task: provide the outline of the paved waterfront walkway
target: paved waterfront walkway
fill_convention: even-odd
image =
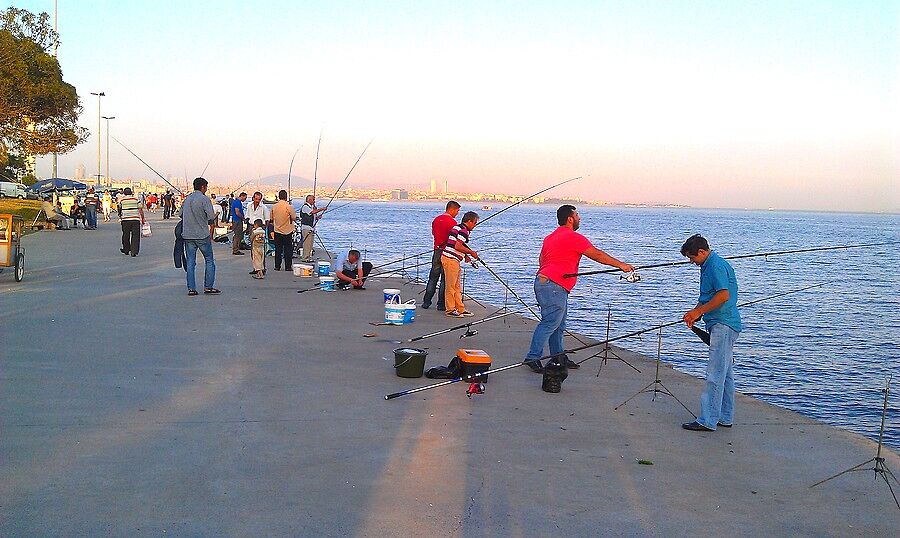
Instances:
[[[119,254],[118,224],[102,224],[99,231],[42,232],[25,238],[29,263],[25,281],[17,285],[8,271],[0,277],[0,536],[277,536],[594,536],[607,535],[898,536],[900,515],[885,485],[860,472],[810,490],[809,484],[874,456],[874,442],[746,397],[739,397],[736,427],[700,435],[679,428],[690,416],[671,397],[642,395],[617,412],[612,408],[653,379],[652,362],[627,353],[643,374],[611,361],[597,378],[597,360],[572,373],[558,396],[540,392],[540,377],[521,368],[491,378],[485,395],[467,400],[463,383],[387,402],[382,395],[428,382],[396,378],[388,360],[396,341],[457,324],[434,311],[419,311],[416,323],[406,327],[372,327],[382,316],[381,283],[371,282],[367,291],[295,294],[311,280],[271,271],[263,282],[249,278],[250,256],[233,257],[228,246],[215,245],[220,296],[187,297],[183,271],[172,266],[172,221],[153,221],[154,236],[144,241],[138,259]],[[500,365],[516,360],[526,349],[533,322],[508,318],[479,326],[480,335],[462,342],[457,333],[427,340],[428,366],[445,363],[461,345],[486,349]],[[702,383],[665,367],[662,376],[667,386],[693,409]],[[887,464],[898,473],[900,457],[888,451]],[[418,287],[402,286],[404,296],[417,297]]]

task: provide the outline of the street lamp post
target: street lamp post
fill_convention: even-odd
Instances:
[[[110,134],[109,121],[115,119],[115,116],[102,116],[102,118],[106,120],[106,139],[107,143],[106,150],[106,169],[107,186],[111,188],[111,179],[109,159],[109,149],[110,145],[109,142]]]
[[[97,184],[99,185],[102,177],[101,164],[101,116],[101,98],[105,96],[105,92],[91,92],[91,95],[97,96],[98,100],[98,129],[97,133],[98,145],[97,176]]]

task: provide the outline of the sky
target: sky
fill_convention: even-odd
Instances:
[[[375,141],[347,183],[410,187],[446,178],[451,189],[527,194],[572,176],[583,178],[550,194],[625,203],[674,204],[714,207],[900,212],[900,84],[900,2],[526,1],[387,2],[59,0],[60,60],[65,80],[76,85],[84,107],[81,123],[92,131],[89,141],[59,159],[60,176],[72,176],[79,162],[96,175],[98,99],[89,92],[105,91],[100,113],[115,116],[111,133],[164,174],[196,176],[211,159],[206,175],[212,184],[287,173],[292,154],[300,147],[292,174],[312,178],[318,133],[322,132],[319,179],[338,184],[369,139]],[[112,141],[110,164],[113,177],[149,177],[148,169]],[[53,13],[53,0],[20,0],[8,5]],[[38,159],[38,175],[50,176],[50,158]],[[106,127],[101,136],[105,174]]]

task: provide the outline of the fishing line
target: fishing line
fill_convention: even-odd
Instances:
[[[323,131],[324,131],[324,125],[320,130],[320,134],[318,140],[314,168],[314,181],[313,196],[315,197],[317,185],[317,172],[319,156],[320,149]]]
[[[456,378],[425,386],[385,395],[383,399],[388,400],[443,386],[465,381],[473,381],[484,375],[493,374],[520,367],[528,363],[521,361],[475,374]],[[580,346],[563,351],[562,353],[573,353],[650,332],[683,323],[683,318],[648,328],[635,331],[598,342]],[[744,307],[792,294],[823,286],[835,281],[827,281],[817,284],[785,292],[740,304],[738,308]],[[537,361],[554,358],[558,354],[551,354],[532,360]],[[579,364],[600,355],[596,354],[577,363]]]
[[[182,191],[164,177],[155,169],[140,157],[114,136],[110,136],[110,137],[146,166],[165,182],[177,191],[183,195],[185,193]]]
[[[524,203],[524,202],[552,189],[557,187],[582,178],[584,176],[578,176],[555,184],[543,189],[520,200],[504,208],[499,211],[488,216],[476,223],[476,226],[480,225],[510,209]]]
[[[327,209],[340,191],[345,183],[368,149],[373,142],[374,142],[375,138],[373,137],[365,147],[359,156],[356,161],[347,174],[334,193],[328,203],[325,207]]]
[[[291,200],[293,199],[291,193],[292,166],[296,156],[302,148],[302,143],[295,151],[291,159],[289,167],[288,180],[288,199]]]

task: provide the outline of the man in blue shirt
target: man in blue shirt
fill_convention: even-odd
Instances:
[[[681,248],[681,253],[701,268],[699,300],[697,306],[684,314],[683,319],[689,328],[703,316],[710,338],[709,360],[706,371],[705,386],[700,399],[700,414],[695,421],[683,424],[682,428],[693,431],[715,431],[717,426],[731,427],[733,423],[735,396],[733,373],[733,346],[742,328],[740,316],[737,306],[738,290],[735,273],[730,264],[710,249],[707,239],[698,234],[689,238]]]
[[[243,203],[247,197],[247,192],[241,192],[237,198],[232,199],[229,215],[232,222],[233,236],[232,244],[233,250],[233,255],[244,255],[240,250],[244,234],[244,208]]]

